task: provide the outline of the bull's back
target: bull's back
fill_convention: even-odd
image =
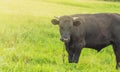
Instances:
[[[86,34],[85,37],[86,43],[86,47],[92,47],[90,48],[100,49],[110,44],[111,44],[112,39],[111,28],[110,29],[111,25],[112,21],[111,23],[112,19],[112,14],[93,14],[95,15],[84,16],[84,20],[85,28],[86,32],[85,30]]]
[[[94,48],[99,50],[106,46],[107,46],[112,43],[112,42],[114,39],[115,36],[116,38],[120,37],[120,31],[119,33],[120,29],[120,16],[119,14],[115,14],[109,13],[110,14],[106,13],[100,13],[98,14],[80,14],[72,15],[72,17],[80,17],[84,22],[83,21],[84,25],[85,35],[86,47]]]

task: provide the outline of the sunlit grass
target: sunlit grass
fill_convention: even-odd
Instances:
[[[105,49],[103,49],[99,54],[97,51],[89,49],[83,49],[80,59],[79,63],[77,64],[69,64],[67,60],[67,54],[65,51],[65,63],[62,62],[62,52],[64,47],[62,42],[60,42],[59,37],[60,37],[59,33],[59,29],[58,26],[54,26],[50,23],[52,18],[55,16],[63,15],[67,15],[79,13],[97,13],[104,12],[115,13],[119,13],[120,11],[120,7],[119,3],[108,2],[89,1],[69,0],[18,0],[1,0],[0,3],[0,72],[116,72],[115,67],[115,57],[111,46],[110,46]]]

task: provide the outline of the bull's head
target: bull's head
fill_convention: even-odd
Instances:
[[[51,20],[52,24],[57,25],[59,25],[60,32],[61,36],[60,40],[64,42],[69,42],[70,40],[71,32],[73,28],[73,26],[79,26],[80,25],[80,21],[75,19],[79,18],[77,17],[66,16],[63,16],[59,17],[55,18],[57,19],[53,19]]]

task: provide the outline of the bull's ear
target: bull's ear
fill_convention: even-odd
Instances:
[[[51,22],[52,24],[57,25],[59,24],[59,21],[56,19],[52,19]]]
[[[79,21],[74,21],[73,24],[74,26],[78,26],[82,23]]]

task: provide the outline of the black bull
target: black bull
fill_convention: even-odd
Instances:
[[[111,44],[113,47],[114,52],[116,57],[116,68],[118,69],[120,66],[120,14],[113,14],[101,13],[99,14],[79,14],[67,16],[62,16],[56,19],[52,19],[52,24],[57,25],[59,25],[61,37],[61,42],[62,40],[65,44],[66,49],[68,53],[68,57],[69,63],[78,63],[80,54],[82,49],[86,47],[87,48],[91,48],[96,50],[99,51],[105,47]]]

